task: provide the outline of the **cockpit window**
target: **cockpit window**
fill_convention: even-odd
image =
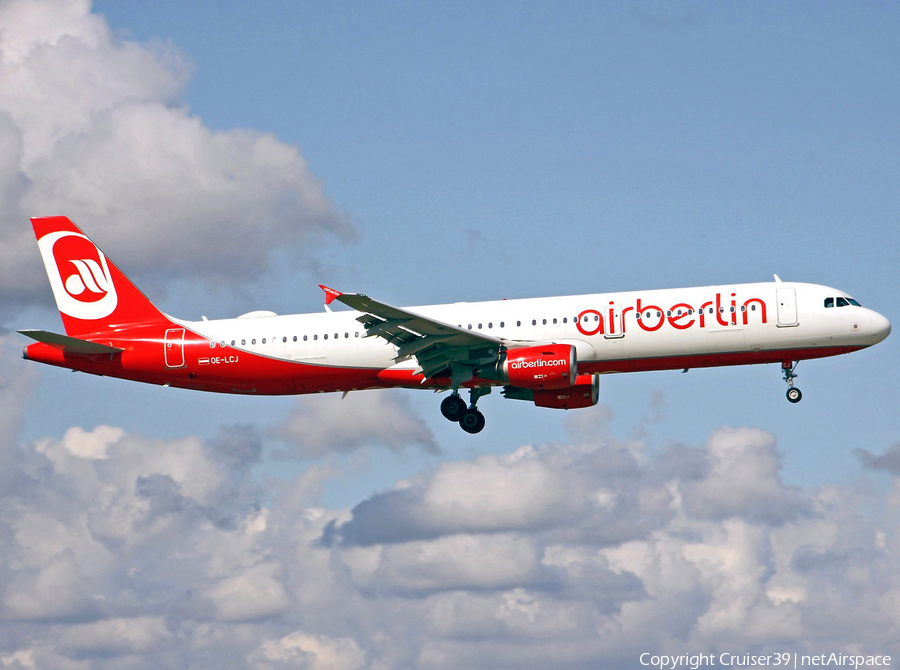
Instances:
[[[862,306],[855,300],[848,297],[839,297],[835,298],[829,297],[824,300],[824,305],[826,308],[851,306]]]

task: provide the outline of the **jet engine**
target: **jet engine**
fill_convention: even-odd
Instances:
[[[504,387],[503,394],[505,398],[533,401],[536,406],[557,409],[574,409],[595,406],[599,400],[599,375],[585,375],[576,375],[574,385],[565,388],[553,389],[530,389],[508,386]]]
[[[500,365],[500,378],[514,387],[528,389],[563,389],[571,386],[577,375],[576,351],[574,346],[566,344],[550,344],[548,345],[508,350],[505,358]]]

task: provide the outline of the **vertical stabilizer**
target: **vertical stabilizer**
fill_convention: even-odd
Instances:
[[[81,337],[114,329],[148,323],[165,323],[169,321],[90,239],[65,216],[31,218],[38,244],[56,302],[67,334],[73,337]]]

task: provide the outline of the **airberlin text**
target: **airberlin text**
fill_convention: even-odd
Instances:
[[[864,655],[860,654],[850,655],[835,653],[816,655],[807,655],[794,652],[784,652],[764,655],[722,653],[716,654],[699,654],[657,655],[646,653],[641,654],[639,661],[642,666],[648,666],[664,670],[680,670],[684,669],[697,670],[702,667],[755,667],[766,666],[796,669],[802,667],[823,667],[827,666],[855,668],[868,667],[891,667],[891,657],[884,655]]]
[[[717,292],[713,299],[696,306],[681,301],[667,308],[662,306],[643,302],[639,297],[633,306],[621,307],[611,300],[604,312],[594,309],[583,310],[577,317],[576,326],[583,335],[592,336],[597,334],[614,335],[624,333],[625,316],[632,311],[638,327],[647,332],[657,331],[666,324],[677,330],[684,330],[695,327],[703,328],[748,325],[750,321],[750,313],[758,314],[759,323],[767,324],[767,312],[765,300],[753,297],[743,301],[738,300],[735,292],[726,297]]]
[[[528,368],[549,367],[553,367],[568,366],[568,360],[561,358],[559,359],[547,359],[525,360],[517,360],[510,363],[510,368],[515,370]]]

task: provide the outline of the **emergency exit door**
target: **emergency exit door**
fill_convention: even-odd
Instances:
[[[184,340],[185,328],[167,329],[165,336],[165,365],[169,368],[175,368],[184,367],[185,363],[184,356]]]
[[[788,327],[798,325],[798,315],[796,301],[796,290],[793,288],[776,288],[777,314],[778,327]]]

